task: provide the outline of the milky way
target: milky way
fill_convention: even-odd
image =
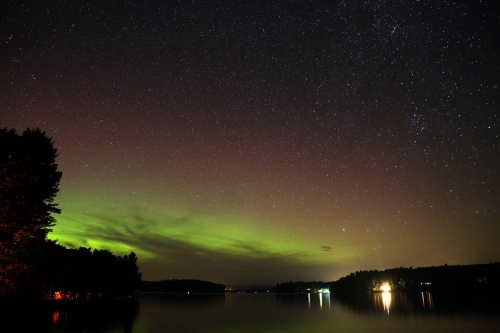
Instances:
[[[334,280],[353,271],[408,266],[485,263],[500,261],[500,123],[499,108],[500,48],[500,9],[496,2],[460,1],[178,1],[120,2],[8,1],[1,13],[0,125],[20,131],[37,126],[53,138],[59,152],[58,163],[63,175],[58,200],[62,213],[49,237],[66,246],[107,248],[118,254],[137,252],[144,279],[193,278],[228,284],[269,284],[293,280]]]

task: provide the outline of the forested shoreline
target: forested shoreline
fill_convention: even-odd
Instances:
[[[38,129],[27,129],[20,135],[13,129],[2,128],[0,132],[0,299],[59,298],[109,298],[130,296],[138,290],[146,292],[173,292],[218,293],[225,292],[225,285],[199,280],[176,280],[142,281],[135,252],[120,257],[114,254],[108,249],[94,249],[82,247],[75,249],[67,248],[46,238],[56,221],[54,215],[61,212],[54,200],[59,190],[59,183],[62,176],[56,163],[57,152],[50,137]],[[358,271],[332,282],[279,282],[274,290],[278,293],[301,293],[312,292],[357,293],[388,291],[500,291],[500,263],[488,264],[398,268],[382,270]]]
[[[409,268],[400,267],[381,271],[376,270],[366,271],[357,271],[336,281],[331,283],[331,292],[340,293],[376,292],[380,291],[380,287],[385,284],[389,286],[392,291],[493,291],[500,291],[500,263],[491,263],[489,264],[457,265],[448,265],[427,267]]]
[[[108,249],[94,249],[88,248],[70,249],[46,238],[56,223],[55,215],[61,212],[54,200],[59,191],[62,172],[58,170],[56,159],[58,155],[51,138],[38,129],[27,129],[20,135],[14,129],[0,128],[0,299],[73,298],[91,298],[98,297],[107,298],[127,296],[133,294],[142,279],[137,264],[137,257],[133,252],[122,257],[115,255]]]
[[[136,291],[140,284],[142,275],[137,264],[137,257],[134,252],[123,256],[114,255],[109,249],[94,249],[82,247],[78,249],[69,249],[57,244],[53,244],[51,251],[51,259],[49,262],[49,269],[51,285],[50,286],[49,295],[59,291],[67,295],[70,291],[75,298],[77,294],[81,297],[86,298],[91,298],[104,297],[102,298],[132,296]]]
[[[500,292],[500,263],[491,263],[489,264],[457,265],[448,265],[427,267],[407,268],[402,267],[383,270],[358,271],[332,282],[313,281],[309,282],[300,281],[277,283],[276,288],[276,293],[296,293],[319,292],[327,289],[331,293],[358,293],[381,292],[384,286],[389,290],[395,292],[452,292],[456,291],[479,292]]]
[[[206,281],[189,279],[173,279],[171,280],[149,281],[141,281],[139,291],[142,292],[156,292],[179,293],[225,293],[225,285]]]
[[[81,247],[77,249],[67,248],[52,241],[48,240],[33,249],[29,264],[24,262],[25,267],[18,268],[14,267],[10,269],[8,278],[0,280],[0,285],[2,292],[1,299],[34,299],[38,298],[55,299],[86,299],[126,297],[134,295],[141,281],[141,274],[137,262],[137,258],[134,252],[123,256],[114,255],[109,249],[94,249]]]

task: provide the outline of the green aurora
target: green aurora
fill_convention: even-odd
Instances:
[[[0,125],[20,131],[37,126],[53,138],[59,154],[57,162],[63,174],[57,199],[61,212],[49,237],[68,247],[105,248],[120,256],[135,251],[144,280],[175,279],[200,279],[231,285],[270,285],[288,280],[333,280],[359,270],[500,262],[500,91],[500,33],[497,2],[363,1],[353,4],[343,1],[289,2],[279,1],[246,1],[226,2],[192,1],[128,2],[102,1],[89,4],[74,1],[6,2],[0,33]]]

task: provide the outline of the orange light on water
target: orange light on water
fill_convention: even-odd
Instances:
[[[56,325],[58,323],[59,319],[59,311],[55,311],[53,314],[52,319],[54,325]]]

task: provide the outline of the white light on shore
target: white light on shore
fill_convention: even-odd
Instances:
[[[385,284],[381,286],[380,289],[381,290],[384,292],[390,292],[391,290],[390,286],[387,284]]]

